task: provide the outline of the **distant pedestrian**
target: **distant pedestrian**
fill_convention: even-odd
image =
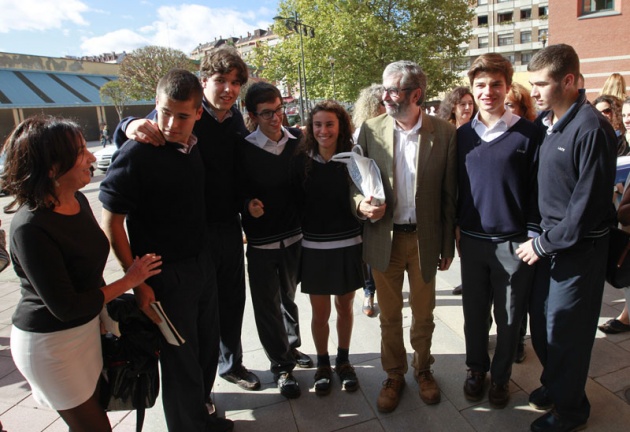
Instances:
[[[108,127],[106,123],[102,123],[101,128],[100,134],[101,142],[102,147],[105,147],[108,143],[111,144],[112,140],[109,134],[109,132]]]

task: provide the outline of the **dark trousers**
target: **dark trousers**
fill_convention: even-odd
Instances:
[[[586,421],[590,414],[590,404],[585,393],[585,388],[593,345],[600,311],[605,279],[605,267],[609,240],[607,236],[599,239],[586,239],[569,249],[561,252],[547,260],[549,273],[549,278],[545,281],[543,277],[539,277],[532,297],[531,330],[534,346],[544,368],[540,382],[548,389],[548,393],[559,415],[564,418],[580,422]]]
[[[512,365],[518,344],[521,325],[526,310],[535,270],[517,257],[515,251],[526,238],[519,238],[497,243],[475,239],[463,234],[460,241],[461,255],[462,300],[465,323],[466,365],[473,371],[484,372],[491,371],[492,382],[501,385],[508,383],[511,375]],[[492,305],[497,329],[497,341],[494,356],[491,363],[488,351],[488,334],[492,320],[491,311]]]
[[[289,372],[293,370],[296,363],[291,353],[292,348],[298,348],[301,344],[298,312],[298,308],[294,301],[298,280],[298,272],[301,254],[301,241],[280,249],[263,249],[247,246],[248,271],[252,302],[260,341],[270,362],[270,369],[276,375],[281,372]]]
[[[181,431],[202,432],[206,430],[209,417],[205,402],[207,393],[205,376],[216,374],[216,360],[219,350],[217,295],[214,270],[209,250],[197,258],[163,265],[161,274],[150,279],[149,285],[155,290],[156,299],[160,301],[171,322],[185,340],[184,344],[178,347],[163,342],[160,356],[163,406],[168,431]]]
[[[243,244],[242,232],[239,218],[235,216],[231,221],[224,223],[214,223],[209,225],[213,261],[215,266],[218,291],[220,337],[220,354],[217,359],[219,375],[225,375],[242,364],[242,355],[241,334],[246,297]],[[215,377],[211,376],[208,383],[211,391]]]

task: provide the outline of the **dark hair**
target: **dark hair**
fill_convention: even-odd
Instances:
[[[451,124],[456,125],[456,119],[454,109],[456,105],[460,103],[464,96],[469,95],[471,96],[473,103],[473,111],[471,117],[472,118],[477,114],[477,107],[472,93],[468,87],[460,86],[453,89],[445,98],[441,103],[436,117],[449,121]]]
[[[236,68],[238,79],[241,85],[245,85],[248,80],[248,70],[247,66],[240,56],[238,52],[234,47],[227,45],[223,45],[213,49],[208,52],[201,61],[200,70],[200,74],[201,78],[209,78],[216,74],[227,74]]]
[[[572,46],[565,44],[555,44],[542,49],[534,55],[528,64],[527,69],[530,72],[535,72],[547,68],[550,76],[554,81],[559,82],[568,74],[573,74],[576,87],[578,78],[580,74],[580,64],[578,55]]]
[[[511,86],[513,74],[513,67],[510,61],[505,57],[497,53],[485,53],[476,58],[470,67],[467,74],[472,87],[475,76],[480,72],[495,73],[499,73],[503,75],[508,87]]]
[[[257,111],[258,104],[263,103],[271,103],[278,99],[282,102],[282,95],[277,87],[269,83],[260,81],[262,82],[257,82],[251,85],[247,90],[245,98],[245,104],[247,111],[253,113]]]
[[[16,208],[26,204],[33,210],[44,208],[52,208],[59,203],[55,188],[56,179],[60,177],[74,167],[81,151],[82,133],[78,124],[71,120],[58,117],[40,115],[27,118],[15,127],[3,145],[2,150],[6,156],[4,168],[1,179],[4,190],[15,198],[4,209],[5,213],[14,213]],[[51,177],[51,172],[55,172],[55,178]]]
[[[319,154],[318,144],[314,136],[313,123],[313,119],[316,114],[320,112],[330,112],[336,115],[339,122],[339,132],[335,154],[343,152],[348,152],[352,150],[353,144],[352,134],[353,130],[352,123],[349,115],[345,109],[338,103],[332,100],[327,100],[319,103],[312,109],[308,117],[306,127],[306,131],[299,147],[297,151],[312,156]],[[311,167],[311,157],[306,157],[305,177],[307,177]]]
[[[416,105],[422,105],[426,96],[427,80],[426,75],[419,65],[411,61],[402,60],[400,61],[394,62],[387,65],[383,73],[383,77],[390,76],[396,74],[401,74],[400,84],[401,88],[410,88],[414,89],[419,88],[421,89],[421,95]]]
[[[618,131],[625,132],[625,126],[624,126],[621,113],[623,104],[621,100],[615,96],[606,94],[607,95],[601,95],[593,101],[592,105],[595,106],[599,103],[603,102],[608,103],[612,111],[612,118],[610,122],[615,130]]]
[[[172,69],[164,76],[159,80],[156,91],[156,95],[165,95],[168,99],[181,102],[193,100],[197,109],[201,106],[203,95],[203,89],[197,77],[189,71],[182,69]]]
[[[523,117],[530,121],[534,121],[537,115],[534,106],[530,93],[524,86],[518,83],[513,82],[510,87],[508,94],[506,95],[506,99],[509,98],[513,99],[518,105]]]

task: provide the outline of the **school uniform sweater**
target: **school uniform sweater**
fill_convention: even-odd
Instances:
[[[537,190],[536,183],[537,161],[540,131],[533,123],[521,118],[510,129],[494,140],[486,142],[480,139],[469,122],[457,130],[458,153],[458,224],[462,233],[479,239],[491,241],[501,241],[528,232],[540,232],[540,218],[537,206]]]

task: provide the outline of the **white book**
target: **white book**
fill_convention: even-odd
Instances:
[[[157,325],[168,343],[175,346],[179,346],[184,344],[185,342],[184,338],[179,334],[167,316],[162,307],[160,301],[151,303],[151,306],[161,319],[161,323]]]

